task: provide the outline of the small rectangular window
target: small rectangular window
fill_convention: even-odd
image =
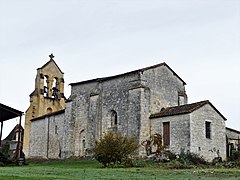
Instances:
[[[178,105],[180,106],[185,104],[184,101],[185,100],[184,96],[178,96]]]
[[[59,133],[57,131],[58,129],[56,124],[55,127],[55,134]]]
[[[211,122],[206,121],[205,124],[206,138],[211,139]]]

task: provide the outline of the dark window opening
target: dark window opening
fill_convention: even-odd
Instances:
[[[52,113],[52,108],[50,107],[48,108],[47,109],[47,113]]]
[[[185,104],[184,101],[185,100],[184,96],[178,96],[178,105],[180,106]]]
[[[111,112],[111,126],[113,131],[117,131],[118,120],[117,117],[117,112],[113,110]]]
[[[57,126],[57,124],[55,127],[55,134],[57,134],[57,129],[58,131]]]
[[[53,80],[52,93],[52,98],[58,99],[59,97],[58,81],[58,78],[55,77]]]
[[[205,123],[206,137],[206,138],[210,139],[211,137],[211,122],[206,121]]]
[[[48,76],[44,76],[44,97],[48,97]]]
[[[170,122],[163,122],[163,145],[165,146],[169,146],[170,144]]]
[[[86,144],[85,140],[82,140],[82,155],[85,155],[85,150]]]

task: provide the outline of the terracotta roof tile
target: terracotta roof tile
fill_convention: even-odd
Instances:
[[[198,102],[190,104],[182,105],[180,106],[170,107],[163,109],[158,113],[154,114],[151,115],[150,118],[155,118],[169,116],[177,115],[181,114],[185,114],[190,113],[198,109],[203,106],[203,105],[208,104],[213,107],[213,108],[225,121],[226,119],[208,100],[206,100],[204,101]]]

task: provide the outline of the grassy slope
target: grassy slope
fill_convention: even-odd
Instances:
[[[28,166],[24,166],[0,167],[0,179],[32,179],[30,180],[39,179],[175,179],[236,179],[240,179],[240,169],[201,169],[179,170],[167,170],[156,168],[101,168],[101,165],[94,161],[72,160],[67,160],[65,161],[56,161],[41,163],[32,163]]]

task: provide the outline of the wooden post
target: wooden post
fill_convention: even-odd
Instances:
[[[21,139],[21,121],[22,115],[20,115],[20,117],[18,129],[18,139],[16,153],[16,162],[17,162],[20,156],[20,147],[21,149],[20,145],[21,141],[20,143]]]

